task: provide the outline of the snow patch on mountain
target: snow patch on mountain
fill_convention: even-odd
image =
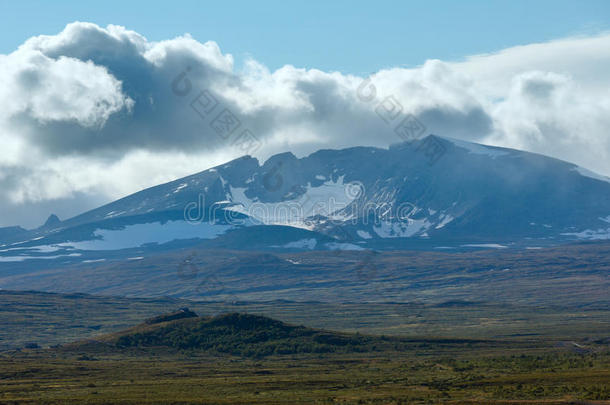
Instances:
[[[290,242],[282,246],[286,248],[307,249],[312,250],[316,247],[318,241],[314,238],[310,238],[308,239],[303,239],[296,241]]]
[[[460,246],[464,247],[483,248],[503,249],[508,247],[507,246],[495,243],[486,243],[484,244],[465,244]]]
[[[186,183],[184,183],[180,185],[173,191],[174,194],[180,192],[180,190],[184,189],[184,188],[188,187],[188,184]]]
[[[63,255],[43,256],[28,256],[24,255],[20,256],[0,256],[0,262],[21,262],[27,260],[51,260],[61,258],[74,257],[78,257],[82,255],[81,253],[72,253]]]
[[[331,250],[355,251],[365,250],[362,247],[354,244],[348,243],[331,242],[325,244],[326,247]]]
[[[13,251],[20,251],[40,253],[49,253],[56,252],[60,250],[60,247],[59,247],[55,245],[39,245],[41,246],[29,247],[25,248],[21,247],[16,247],[4,249],[0,250],[0,253],[8,252]]]
[[[610,228],[605,229],[601,229],[595,230],[588,229],[581,232],[573,233],[563,233],[560,235],[571,236],[585,240],[610,240]]]
[[[361,230],[357,230],[357,235],[363,239],[371,239],[372,237],[370,233],[366,231]]]
[[[160,244],[170,242],[176,240],[197,238],[206,239],[214,238],[224,233],[234,227],[230,225],[225,225],[213,224],[205,222],[192,224],[184,221],[170,221],[165,223],[150,223],[131,225],[126,226],[122,229],[118,230],[98,229],[94,232],[96,239],[86,241],[74,242],[69,242],[59,245],[63,247],[70,247],[81,250],[114,250],[138,247],[148,244]]]
[[[440,216],[441,222],[434,228],[436,229],[440,229],[455,219],[455,218],[450,215],[446,215],[444,214]]]
[[[392,238],[411,237],[419,233],[422,233],[428,230],[432,225],[427,218],[423,219],[414,219],[408,218],[400,222],[381,221],[380,224],[373,227],[374,232],[381,238]]]
[[[311,230],[312,226],[308,219],[317,215],[327,217],[333,220],[348,221],[351,217],[340,212],[354,200],[355,196],[349,196],[345,189],[344,176],[340,176],[336,181],[327,181],[318,187],[312,187],[309,182],[304,194],[294,199],[276,202],[262,202],[256,197],[252,199],[246,196],[247,188],[229,186],[230,191],[228,197],[233,204],[225,209],[246,215],[266,225],[286,225]]]

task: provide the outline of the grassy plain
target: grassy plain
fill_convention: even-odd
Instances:
[[[610,355],[607,348],[596,347],[591,352],[577,353],[561,348],[524,347],[520,344],[512,349],[503,344],[468,349],[445,347],[439,350],[434,343],[422,342],[405,351],[376,353],[272,356],[261,359],[214,355],[191,351],[145,352],[114,354],[63,353],[44,351],[32,351],[0,355],[0,403],[5,404],[312,404],[518,404],[610,404]]]

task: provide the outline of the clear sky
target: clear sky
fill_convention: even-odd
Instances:
[[[467,55],[490,52],[516,45],[544,42],[557,38],[610,30],[610,1],[565,1],[561,0],[515,1],[317,1],[171,1],[167,2],[112,0],[100,2],[78,1],[22,1],[0,0],[0,53],[9,53],[30,36],[42,34],[57,34],[68,23],[76,20],[93,22],[101,26],[116,24],[138,32],[152,41],[168,39],[188,32],[199,41],[215,40],[225,52],[233,54],[238,66],[249,55],[273,70],[286,64],[303,67],[363,75],[387,67],[413,67],[421,64],[427,59],[458,60]]]

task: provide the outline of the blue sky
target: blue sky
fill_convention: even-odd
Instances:
[[[512,46],[546,41],[567,36],[586,35],[610,30],[610,1],[470,1],[466,2],[444,1],[267,1],[241,1],[221,2],[174,1],[168,2],[111,0],[102,2],[64,1],[1,1],[0,6],[0,22],[3,34],[0,38],[0,53],[9,53],[30,36],[59,33],[69,21],[90,21],[101,26],[116,24],[138,32],[152,41],[168,39],[188,32],[199,41],[215,40],[225,53],[233,53],[238,67],[249,55],[274,70],[288,63],[295,66],[363,75],[388,67],[410,67],[421,65],[426,59],[459,60],[468,55],[491,52]]]

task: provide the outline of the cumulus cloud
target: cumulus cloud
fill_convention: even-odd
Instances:
[[[273,72],[255,60],[246,61],[244,68],[236,72],[232,55],[224,54],[215,42],[200,43],[187,35],[154,43],[137,33],[118,26],[99,27],[95,24],[76,22],[56,35],[32,37],[11,54],[0,56],[0,218],[0,227],[17,222],[31,226],[41,223],[53,205],[70,216],[88,204],[106,202],[142,188],[205,169],[248,152],[262,159],[288,149],[300,156],[322,148],[362,145],[384,146],[401,140],[393,131],[397,114],[415,114],[431,133],[538,152],[569,160],[610,176],[610,137],[607,130],[610,118],[610,34],[515,47],[492,54],[471,56],[460,62],[430,60],[419,67],[386,69],[366,78],[287,65]],[[28,211],[28,216],[4,214]]]

